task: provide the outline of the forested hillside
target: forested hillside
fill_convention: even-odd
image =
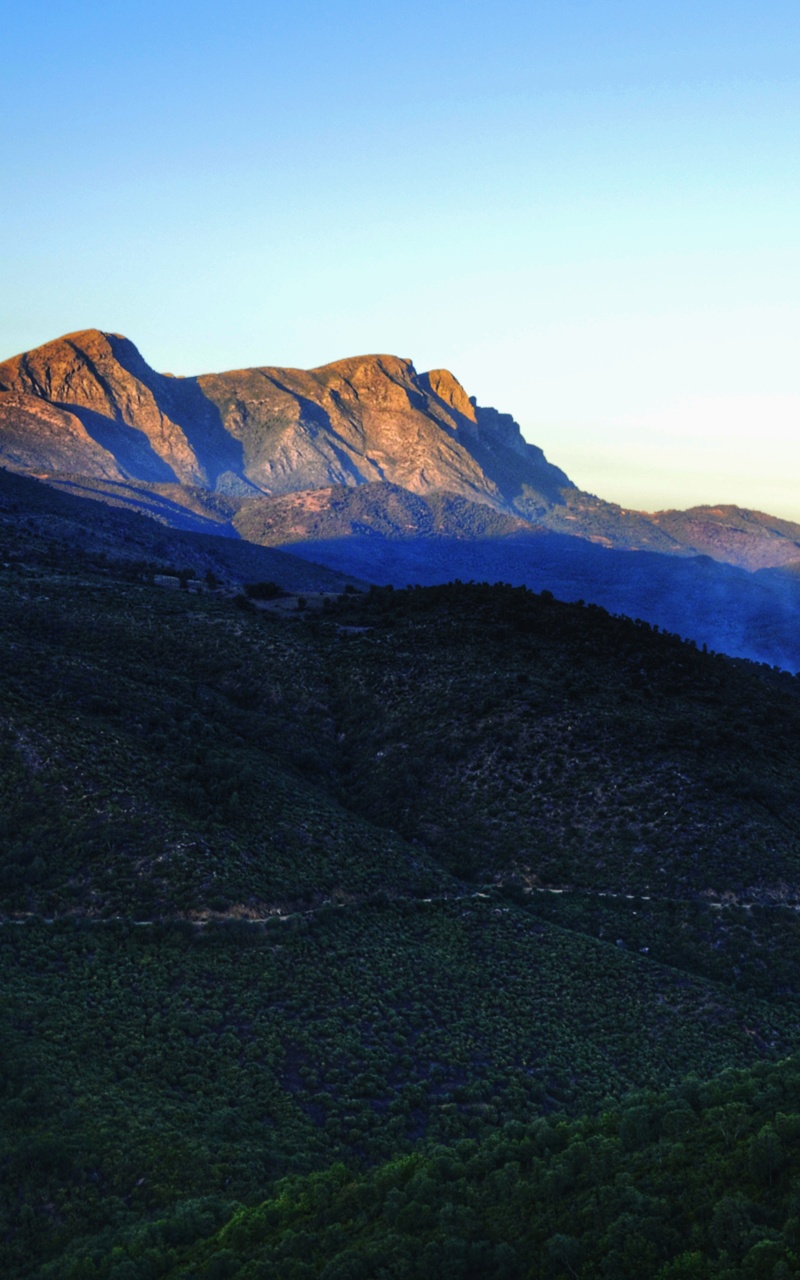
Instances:
[[[46,529],[0,521],[2,837],[2,1266],[6,1275],[147,1280],[168,1276],[660,1276],[795,1274],[798,1212],[795,1055],[800,1049],[798,937],[800,682],[785,672],[712,654],[637,621],[505,585],[283,593],[164,574],[165,565],[91,550],[73,555]]]

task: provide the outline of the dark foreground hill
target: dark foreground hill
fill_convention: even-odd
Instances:
[[[711,655],[644,624],[508,586],[461,585],[295,599],[284,617],[244,596],[165,589],[137,559],[120,564],[89,545],[80,560],[56,555],[52,538],[0,522],[0,779],[3,1195],[0,1254],[5,1275],[106,1278],[425,1275],[532,1276],[796,1274],[796,1117],[794,1067],[781,1063],[800,1050],[800,807],[800,694],[793,676]],[[698,1190],[685,1221],[687,1177]]]
[[[240,1209],[203,1243],[174,1252],[180,1260],[173,1274],[266,1276],[387,1276],[435,1280],[442,1275],[507,1280],[517,1277],[656,1277],[660,1280],[705,1280],[709,1277],[781,1277],[796,1274],[800,1222],[795,1214],[795,1158],[800,1128],[794,1109],[800,1077],[797,1065],[788,1063],[703,1084],[693,1080],[667,1093],[642,1095],[589,1120],[506,1126],[480,1143],[468,1140],[422,1155],[406,1156],[362,1174],[337,1166],[322,1176],[284,1182],[278,1194],[254,1209]],[[149,1237],[154,1243],[165,1238],[156,1228]],[[137,1257],[137,1243],[131,1238],[130,1253]]]

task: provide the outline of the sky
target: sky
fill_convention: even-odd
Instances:
[[[480,402],[513,414],[526,434],[581,487],[625,506],[648,510],[729,501],[800,521],[800,9],[795,0],[568,0],[370,4],[362,0],[271,2],[32,0],[5,13],[0,97],[0,359],[83,327],[125,333],[158,370],[187,374],[264,364],[312,367],[344,356],[379,351],[412,358],[418,370],[447,366]]]

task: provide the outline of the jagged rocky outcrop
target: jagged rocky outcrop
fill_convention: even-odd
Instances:
[[[14,466],[4,444],[8,434],[20,430],[12,393],[25,397],[26,407],[35,401],[50,403],[82,426],[83,434],[72,441],[70,454],[61,470],[70,474],[104,478],[114,471],[120,478],[149,482],[172,482],[216,488],[227,471],[240,473],[242,450],[223,429],[218,412],[202,393],[196,379],[174,379],[151,370],[131,341],[117,335],[90,330],[66,336],[0,364],[0,391],[5,393],[0,409],[0,458],[6,466]],[[40,423],[35,439],[44,454],[49,449],[60,459],[60,422],[52,419]]]

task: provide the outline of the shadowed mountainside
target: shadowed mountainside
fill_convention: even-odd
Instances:
[[[800,580],[777,568],[753,574],[705,556],[670,557],[650,552],[628,552],[602,547],[542,529],[530,529],[503,537],[480,535],[468,540],[445,535],[378,539],[363,534],[326,538],[293,545],[293,551],[341,573],[400,586],[410,583],[433,585],[458,578],[463,581],[503,581],[553,593],[561,599],[597,603],[612,612],[644,620],[693,639],[713,650],[795,670],[800,669]]]
[[[160,572],[185,572],[201,578],[208,574],[234,587],[248,581],[272,581],[290,592],[341,591],[353,579],[280,549],[257,546],[233,536],[220,536],[220,527],[200,520],[193,526],[187,521],[180,529],[166,528],[137,512],[78,496],[65,487],[64,491],[0,468],[0,531],[6,559],[13,562],[44,562],[62,569],[69,564],[76,570],[88,559],[131,570],[145,566]]]
[[[753,574],[704,556],[679,557],[611,549],[541,528],[451,494],[416,495],[387,483],[314,491],[249,501],[174,484],[137,487],[121,482],[64,480],[48,484],[0,469],[0,518],[55,542],[65,560],[81,554],[89,547],[116,559],[192,569],[201,577],[210,572],[224,582],[271,580],[294,592],[341,590],[344,583],[434,584],[449,581],[502,581],[548,590],[565,600],[590,600],[616,613],[642,619],[690,637],[713,650],[800,670],[800,579],[789,569],[767,569]]]

